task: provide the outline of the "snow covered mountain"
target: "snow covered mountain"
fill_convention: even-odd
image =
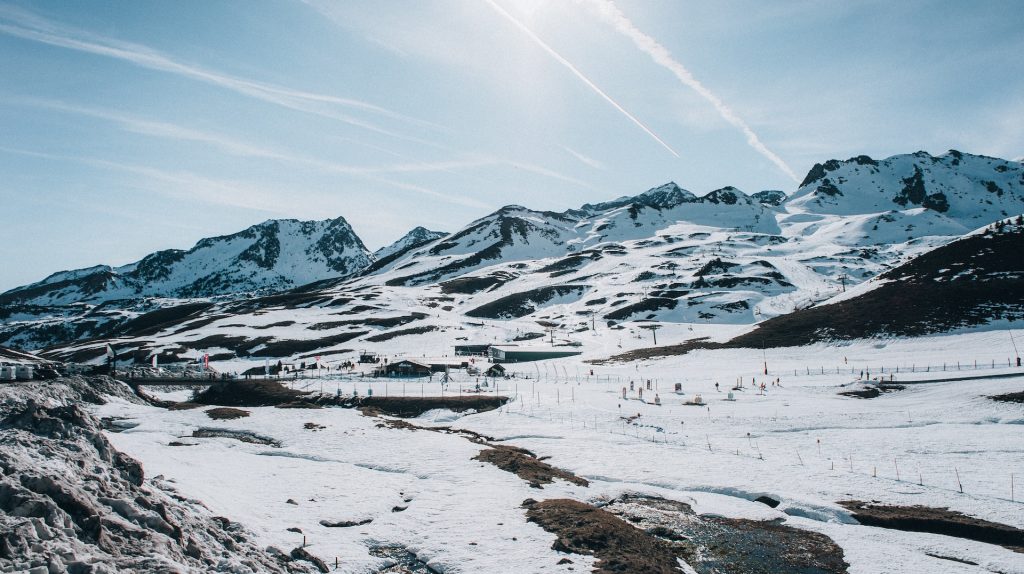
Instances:
[[[369,252],[343,217],[322,221],[270,220],[231,235],[202,239],[189,251],[173,249],[153,253],[134,263],[116,268],[102,265],[84,269],[54,273],[41,281],[0,294],[0,306],[26,305],[52,306],[154,297],[174,297],[179,298],[208,297],[251,291],[280,290],[326,278],[350,276],[366,267],[372,261]]]
[[[576,253],[600,245],[602,249],[613,248],[617,242],[650,238],[660,229],[681,222],[727,229],[773,233],[779,231],[772,208],[731,187],[715,190],[700,198],[671,182],[632,197],[624,197],[604,203],[590,204],[564,212],[535,211],[516,205],[507,206],[472,223],[456,233],[415,250],[375,270],[389,286],[426,284],[445,280],[494,264],[536,260]]]
[[[228,290],[275,289],[266,277],[286,277],[263,268],[252,278],[229,256],[217,270],[212,263],[180,283],[151,272],[157,285],[174,287],[155,292],[180,299],[150,299],[131,305],[110,301],[112,293],[139,294],[132,280],[147,260],[118,271],[104,268],[67,273],[2,296],[38,289],[49,307],[0,308],[0,344],[30,349],[59,344],[50,355],[81,360],[98,357],[109,337],[143,358],[153,352],[169,359],[203,351],[219,357],[292,357],[374,347],[387,341],[466,331],[465,339],[486,325],[489,339],[508,340],[537,335],[538,324],[557,327],[567,340],[600,322],[620,326],[646,322],[750,325],[813,306],[987,224],[1024,211],[1021,195],[1024,168],[1018,163],[953,152],[938,158],[920,153],[876,161],[864,156],[816,165],[793,197],[771,189],[750,195],[729,186],[698,196],[671,182],[642,193],[561,212],[539,211],[508,205],[448,235],[417,228],[395,243],[370,256],[352,234],[349,266],[335,269],[320,261],[302,274],[295,266],[276,290],[291,289],[255,299],[214,298]],[[201,283],[207,290],[191,290],[197,279],[211,275],[222,280]],[[52,287],[70,281],[80,292]],[[308,250],[286,258],[278,259],[301,262]],[[93,284],[101,286],[95,298],[87,292]],[[250,245],[263,244],[253,235]]]
[[[373,253],[374,260],[378,261],[393,257],[397,254],[403,254],[410,249],[449,235],[445,232],[432,231],[420,226],[418,226],[390,245],[381,248]]]
[[[786,203],[789,208],[820,214],[852,215],[911,209],[918,207],[930,210],[971,229],[1024,211],[1024,172],[1019,162],[972,155],[950,150],[947,154],[936,157],[924,152],[896,156],[877,161],[863,155],[845,161],[831,160],[813,167],[796,192]]]

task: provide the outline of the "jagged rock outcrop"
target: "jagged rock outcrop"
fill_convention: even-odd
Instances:
[[[67,378],[52,382],[0,386],[0,572],[96,574],[130,572],[192,572],[273,573],[318,571],[312,563],[286,557],[283,553],[260,549],[241,525],[211,514],[206,508],[177,494],[172,486],[156,478],[146,479],[141,464],[116,450],[103,434],[100,421],[82,406],[87,403],[103,403],[105,396],[113,395],[123,400],[139,401],[124,384],[104,378]]]

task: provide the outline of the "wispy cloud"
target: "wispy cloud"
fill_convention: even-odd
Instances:
[[[629,38],[642,51],[650,56],[654,62],[670,71],[682,83],[692,89],[711,104],[723,119],[741,131],[745,136],[748,144],[778,167],[794,181],[800,181],[794,171],[775,153],[767,147],[749,125],[716,95],[693,76],[687,68],[673,57],[668,49],[654,39],[637,28],[633,23],[616,5],[612,0],[584,0],[597,9],[598,14],[621,34]]]
[[[556,51],[522,22],[498,4],[493,0],[485,0],[496,12],[515,26],[559,63],[565,67],[588,87],[630,120],[663,147],[676,157],[680,157],[678,153],[660,137],[642,122],[613,99],[585,75],[574,65]]]
[[[18,148],[0,147],[0,152],[8,153],[56,161],[72,162],[108,170],[112,170],[142,176],[148,184],[155,181],[173,184],[170,186],[160,186],[157,192],[174,199],[255,210],[267,212],[276,212],[280,210],[280,194],[246,182],[206,177],[191,172],[178,170],[166,170],[134,164],[80,156],[56,154]]]
[[[55,100],[32,98],[10,98],[0,97],[2,103],[28,106],[99,119],[117,124],[126,131],[165,139],[206,144],[232,155],[246,157],[272,159],[317,169],[329,173],[354,175],[376,173],[398,173],[444,171],[496,164],[498,160],[469,159],[432,162],[422,162],[410,161],[405,163],[364,166],[343,164],[306,157],[261,146],[222,134],[200,130],[176,124],[143,118],[107,109],[75,105]],[[405,156],[389,152],[400,157]]]
[[[209,177],[184,170],[167,170],[154,167],[90,157],[56,154],[9,147],[0,147],[1,152],[57,161],[72,162],[141,176],[147,181],[159,181],[172,185],[160,187],[159,192],[171,198],[209,204],[243,208],[266,212],[281,213],[283,205],[290,203],[284,190],[243,181]],[[487,208],[486,204],[474,199],[437,191],[423,186],[411,184],[384,177],[380,174],[394,172],[401,173],[420,170],[437,170],[449,168],[454,162],[447,165],[412,164],[406,166],[393,166],[388,172],[367,168],[350,173],[371,182],[384,184],[390,187],[410,191],[449,203],[476,208]],[[303,192],[303,200],[309,200],[308,193]]]
[[[472,198],[441,192],[419,185],[398,181],[384,176],[419,173],[444,172],[469,177],[469,170],[487,167],[500,166],[536,174],[582,187],[591,188],[588,183],[537,165],[476,154],[458,159],[435,161],[416,161],[364,166],[345,164],[298,155],[261,146],[226,135],[139,117],[112,110],[76,105],[50,99],[0,97],[0,103],[27,106],[104,120],[118,125],[126,131],[163,139],[204,144],[229,154],[242,157],[272,160],[329,174],[358,177],[368,181],[422,194],[448,203],[477,208],[488,208],[487,204]],[[49,154],[1,147],[1,151],[54,159],[72,160],[91,164],[113,166],[126,164],[106,163],[102,160]],[[388,152],[402,159],[408,159],[400,154]],[[142,174],[140,165],[134,172]]]
[[[379,126],[341,111],[347,109],[368,113],[409,123],[444,129],[436,124],[413,118],[365,101],[300,90],[247,79],[179,61],[144,45],[105,37],[59,24],[25,11],[8,6],[0,6],[0,33],[63,48],[112,58],[144,68],[165,72],[221,87],[249,97],[290,109],[333,119],[380,134],[421,143],[430,143]]]
[[[602,170],[606,169],[604,165],[600,162],[577,151],[565,146],[561,146],[562,149],[581,162],[595,169]]]

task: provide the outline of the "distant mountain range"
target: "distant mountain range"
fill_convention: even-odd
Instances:
[[[202,239],[188,251],[173,249],[155,252],[134,263],[115,268],[104,265],[55,273],[41,281],[0,294],[0,305],[30,305],[47,306],[135,299],[147,297],[212,297],[235,293],[268,290],[280,290],[328,277],[353,275],[369,265],[372,259],[367,249],[343,217],[325,221],[270,220],[231,235]]]
[[[843,290],[995,221],[1024,212],[1024,167],[1017,162],[951,151],[937,158],[923,152],[877,160],[864,156],[816,164],[792,196],[773,189],[750,194],[729,186],[698,196],[671,182],[642,193],[555,213],[508,205],[449,235],[418,227],[388,247],[370,253],[343,218],[317,222],[271,220],[233,235],[201,240],[189,251],[160,251],[119,269],[105,266],[56,273],[45,280],[0,294],[0,344],[31,349],[53,346],[52,353],[89,359],[97,342],[113,336],[145,353],[157,348],[171,354],[207,348],[242,356],[284,356],[294,349],[326,349],[348,340],[364,345],[455,328],[480,319],[504,322],[510,331],[527,329],[537,321],[561,325],[566,332],[585,328],[595,316],[612,323],[634,321],[752,323],[816,305]],[[254,333],[250,329],[290,321],[288,344],[272,332]],[[210,332],[231,339],[202,342]],[[325,320],[336,314],[346,314],[344,320]]]

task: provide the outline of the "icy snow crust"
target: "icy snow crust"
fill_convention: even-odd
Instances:
[[[127,417],[139,425],[108,437],[117,448],[142,461],[148,475],[163,474],[185,494],[253,530],[262,543],[288,549],[307,539],[308,550],[332,565],[338,556],[341,572],[374,572],[384,564],[367,549],[382,545],[403,545],[438,572],[561,572],[590,570],[591,558],[572,555],[573,565],[556,565],[564,555],[551,550],[554,536],[525,521],[522,500],[566,497],[597,503],[628,492],[655,495],[691,503],[697,512],[760,520],[783,519],[788,525],[826,534],[843,548],[851,573],[905,572],[958,573],[985,571],[1024,573],[1020,555],[998,546],[945,536],[857,526],[837,501],[853,499],[891,504],[943,507],[993,521],[1024,528],[1019,481],[1024,469],[1024,415],[1019,404],[994,402],[985,396],[1021,390],[1024,372],[1005,366],[1012,347],[1006,331],[790,349],[698,351],[685,356],[635,364],[593,367],[576,358],[513,366],[518,374],[484,390],[514,397],[504,409],[457,418],[431,412],[414,421],[419,425],[444,424],[471,430],[549,458],[545,461],[591,481],[589,489],[559,481],[538,491],[514,475],[471,459],[484,447],[455,434],[386,428],[355,410],[332,408],[313,410],[253,408],[250,418],[212,423],[202,410],[171,411],[119,401],[97,408],[101,416]],[[300,379],[291,385],[328,394],[439,394],[438,382],[341,379]],[[892,376],[907,388],[867,400],[837,395],[853,388],[864,371],[866,377]],[[280,449],[226,439],[191,439],[195,429],[210,426],[254,432],[281,441]],[[477,379],[457,374],[445,393],[468,392]],[[636,391],[621,399],[622,388],[651,379],[654,388],[638,400]],[[778,377],[783,384],[760,396],[751,384]],[[319,522],[373,521],[349,528],[329,528]],[[763,494],[782,501],[776,509],[752,501]],[[1018,502],[1010,502],[1010,473],[1016,473]],[[711,327],[706,334],[723,339],[731,327]],[[615,344],[615,336],[605,331],[585,335]],[[745,387],[727,401],[727,392],[741,377]],[[707,406],[683,405],[699,392]],[[1003,376],[941,383],[933,379]],[[977,562],[977,567],[929,555]],[[326,428],[305,430],[307,421]],[[195,446],[167,446],[173,440]],[[621,420],[640,413],[634,424]]]

